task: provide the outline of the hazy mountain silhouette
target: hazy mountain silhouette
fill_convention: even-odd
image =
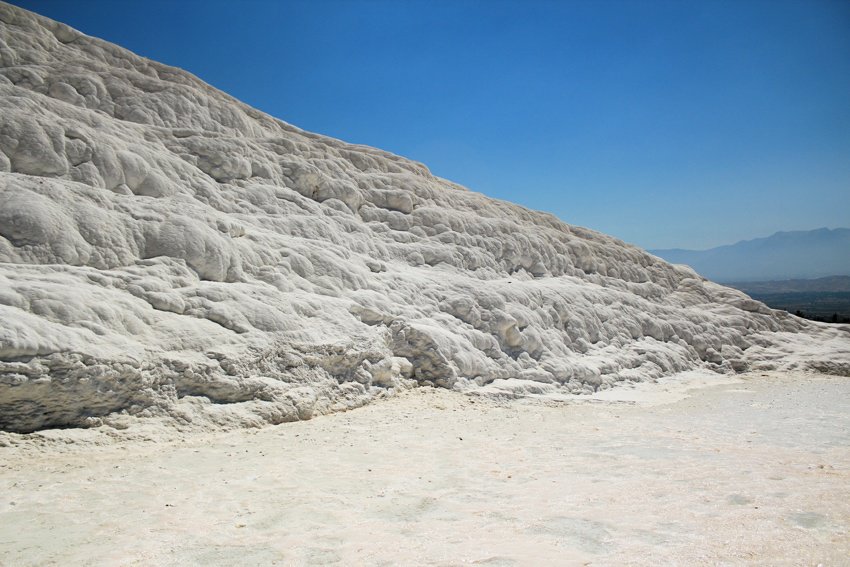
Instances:
[[[778,232],[769,237],[743,241],[706,250],[667,249],[649,250],[654,254],[672,263],[689,265],[706,278],[720,282],[735,282],[817,278],[836,275],[850,275],[850,229],[844,228],[831,229],[822,228],[809,231]]]

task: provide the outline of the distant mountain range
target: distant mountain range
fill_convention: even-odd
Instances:
[[[706,278],[722,283],[821,278],[827,276],[850,275],[850,228],[822,229],[807,231],[778,232],[768,237],[742,241],[737,243],[704,250],[668,249],[649,250],[649,252],[672,263],[689,265]]]

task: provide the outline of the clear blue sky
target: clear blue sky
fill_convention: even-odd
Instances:
[[[181,67],[248,103],[297,126],[352,142],[372,145],[424,162],[434,173],[489,195],[554,213],[567,222],[598,229],[647,248],[674,247],[704,248],[787,230],[850,226],[850,1],[610,1],[586,2],[419,0],[372,1],[60,0],[11,0],[17,4],[162,62]]]

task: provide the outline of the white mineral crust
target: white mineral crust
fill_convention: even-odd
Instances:
[[[123,423],[148,416],[195,427],[248,426],[294,420],[361,405],[401,389],[427,384],[460,390],[484,388],[496,395],[588,393],[626,381],[641,381],[700,367],[729,373],[747,368],[817,367],[847,372],[850,350],[847,328],[810,323],[780,312],[604,234],[565,224],[551,215],[485,197],[432,175],[424,165],[373,148],[354,145],[300,130],[229,97],[182,70],[159,64],[40,16],[0,2],[0,430],[24,432],[59,426]]]

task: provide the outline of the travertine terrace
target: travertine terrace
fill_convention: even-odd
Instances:
[[[20,9],[0,3],[0,429],[12,432],[105,424],[125,427],[137,418],[159,418],[180,427],[250,426],[300,419],[360,405],[421,383],[459,390],[479,389],[501,396],[594,392],[624,381],[641,381],[700,367],[728,373],[750,368],[814,367],[846,368],[850,349],[847,330],[815,325],[777,311],[606,235],[565,224],[553,216],[489,198],[432,175],[424,165],[373,148],[353,145],[304,131],[247,106],[181,70],[141,58],[121,48]]]

